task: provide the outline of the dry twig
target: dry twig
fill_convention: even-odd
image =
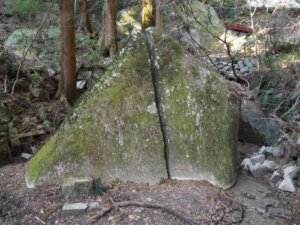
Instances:
[[[24,62],[28,53],[34,42],[37,38],[42,30],[46,22],[48,17],[50,14],[51,9],[53,8],[54,2],[54,0],[49,8],[46,15],[43,20],[38,29],[35,35],[32,39],[27,48],[25,49],[24,49],[22,58],[19,64],[19,66],[17,72],[16,79],[13,84],[11,94],[14,95],[16,85],[19,79],[20,73]]]
[[[198,225],[198,223],[193,220],[189,218],[185,215],[178,211],[174,209],[169,208],[165,206],[155,204],[147,203],[133,202],[129,201],[125,201],[125,202],[116,203],[99,214],[95,216],[91,219],[89,223],[95,223],[102,217],[106,215],[114,209],[117,208],[124,207],[128,207],[132,206],[141,207],[147,208],[158,209],[165,211],[168,213],[173,215],[181,219],[184,223],[192,225]]]

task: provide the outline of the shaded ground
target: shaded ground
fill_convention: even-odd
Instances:
[[[161,184],[156,185],[132,184],[106,183],[110,188],[108,192],[103,195],[87,201],[95,201],[99,203],[99,207],[88,211],[85,215],[81,215],[64,218],[61,215],[61,210],[64,203],[60,185],[45,186],[35,190],[27,189],[24,180],[24,175],[26,163],[19,163],[17,164],[11,164],[4,167],[0,168],[0,224],[6,225],[59,224],[90,224],[89,220],[103,210],[110,206],[112,201],[116,203],[120,202],[129,201],[157,204],[171,208],[179,211],[200,224],[240,224],[276,224],[280,225],[287,224],[300,224],[299,212],[300,200],[299,194],[292,194],[271,190],[266,185],[258,183],[257,181],[245,175],[241,175],[235,187],[227,191],[219,189],[205,182],[197,181],[167,181]],[[124,207],[109,213],[100,219],[96,224],[158,224],[175,225],[184,224],[180,219],[169,214],[159,209],[149,209],[137,207]]]

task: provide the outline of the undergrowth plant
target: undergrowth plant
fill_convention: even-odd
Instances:
[[[42,2],[35,0],[25,1],[27,0],[7,0],[6,3],[7,7],[14,13],[21,15],[34,16],[38,13],[41,12],[46,12],[49,8],[50,6]]]

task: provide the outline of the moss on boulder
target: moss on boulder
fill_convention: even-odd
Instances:
[[[168,176],[164,154],[164,146],[154,93],[149,58],[143,34],[138,32],[132,35],[127,47],[122,50],[110,68],[94,87],[84,95],[56,133],[29,163],[26,173],[26,182],[29,187],[60,181],[67,177],[95,177],[107,180],[114,180],[155,183]],[[171,176],[175,178],[198,179],[205,179],[214,184],[226,188],[234,183],[236,174],[235,167],[235,160],[239,114],[239,101],[218,76],[216,72],[186,54],[178,43],[167,36],[151,29],[151,32],[158,56],[157,60],[161,77],[159,83],[162,95],[162,104],[167,123],[171,153]]]

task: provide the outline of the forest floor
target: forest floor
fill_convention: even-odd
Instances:
[[[271,224],[275,225],[294,224],[300,224],[300,195],[273,190],[262,180],[258,181],[244,173],[240,175],[236,185],[227,191],[220,189],[202,181],[187,181],[167,180],[159,184],[154,185],[127,183],[104,183],[109,189],[103,195],[88,199],[85,202],[97,202],[97,207],[89,210],[83,215],[64,217],[61,212],[64,201],[61,189],[61,184],[50,185],[35,189],[28,189],[25,184],[24,175],[26,167],[26,161],[10,164],[0,168],[0,225],[36,225],[40,224],[79,225],[91,224],[92,219],[113,205],[122,202],[136,202],[161,206],[167,210],[156,208],[148,208],[135,206],[116,208],[99,218],[95,224],[131,224],[135,225],[144,224],[159,225],[163,224],[170,225],[185,224],[182,219],[169,213],[167,209],[175,209],[197,224],[253,224],[258,225]]]

